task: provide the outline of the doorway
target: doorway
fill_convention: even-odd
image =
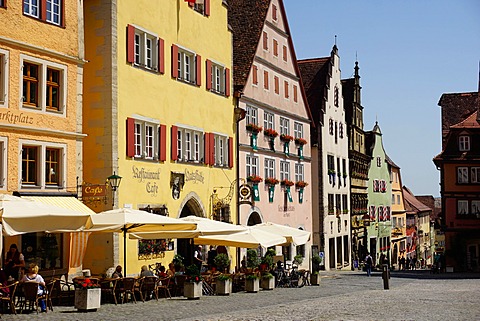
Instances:
[[[194,263],[193,262],[194,248],[193,239],[189,238],[190,239],[177,239],[177,254],[183,257],[183,263],[186,268],[188,266]],[[203,217],[203,212],[200,206],[197,201],[192,197],[185,205],[181,211],[180,218],[190,216],[196,216]]]

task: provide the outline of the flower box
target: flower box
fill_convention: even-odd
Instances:
[[[75,308],[82,311],[95,311],[100,308],[101,302],[101,288],[92,288],[88,289],[75,289]]]
[[[310,284],[316,286],[320,285],[320,277],[318,273],[314,273],[310,275]]]
[[[251,293],[257,293],[259,290],[259,279],[257,278],[249,278],[247,277],[245,281],[245,288],[246,292]]]
[[[284,142],[288,143],[293,140],[293,137],[289,135],[283,134],[280,135],[280,140]]]
[[[278,136],[278,132],[271,128],[269,128],[264,130],[264,135],[269,137],[274,138]]]
[[[263,129],[262,127],[252,123],[246,125],[246,130],[251,131],[251,132],[256,134],[262,131]]]
[[[305,188],[308,184],[307,182],[303,181],[297,181],[295,184],[296,187],[299,188]]]
[[[231,279],[221,280],[217,279],[215,283],[215,287],[216,295],[230,295],[232,286],[232,282]]]
[[[295,144],[299,145],[303,145],[307,144],[307,141],[303,138],[295,138]]]
[[[269,178],[265,178],[264,182],[266,183],[264,184],[271,185],[275,185],[279,183],[279,180],[275,179],[277,178],[268,177]]]
[[[196,282],[190,282],[186,281],[184,285],[184,297],[188,298],[189,299],[199,299],[202,295],[202,285],[203,287],[202,281]]]
[[[252,184],[257,184],[263,181],[263,180],[260,176],[256,175],[251,175],[253,176],[248,176],[247,178],[247,182],[254,183]]]
[[[282,180],[281,183],[282,186],[286,186],[289,187],[294,185],[294,182],[289,180]]]
[[[275,277],[271,276],[273,277],[262,277],[260,287],[264,290],[273,290],[275,286]]]

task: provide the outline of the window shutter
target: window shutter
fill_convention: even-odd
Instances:
[[[279,94],[279,78],[276,76],[274,76],[274,90],[276,94]]]
[[[228,144],[228,164],[229,168],[233,168],[233,138],[231,137],[229,137]]]
[[[65,4],[62,0],[61,5],[61,10],[60,25],[63,27],[65,27]],[[5,8],[6,6],[6,1],[8,0],[5,0],[4,2]]]
[[[228,97],[230,96],[230,70],[231,69],[227,68],[225,70],[225,96]]]
[[[289,98],[289,83],[286,81],[284,81],[284,85],[285,89],[284,87],[285,94],[285,98]]]
[[[178,127],[176,126],[172,126],[171,129],[171,160],[175,160],[174,161],[178,159],[177,148],[177,137]]]
[[[162,162],[166,161],[166,125],[160,125],[159,132],[159,161],[163,161]]]
[[[212,88],[212,65],[211,61],[207,59],[206,62],[206,88],[207,90],[211,90]]]
[[[253,84],[257,85],[258,83],[258,68],[255,64],[253,67]]]
[[[126,138],[127,144],[126,149],[127,157],[134,157],[135,155],[135,144],[134,140],[135,134],[134,136],[135,126],[135,120],[132,118],[127,118],[126,123],[126,128],[127,140]]]
[[[210,16],[210,0],[204,0],[204,15],[206,16]]]
[[[173,78],[178,78],[178,45],[177,47],[174,43],[171,48],[172,55],[171,58],[171,65],[172,71],[171,69],[172,77]]]
[[[135,27],[131,25],[128,25],[127,28],[127,62],[132,63],[134,63],[135,59],[135,54],[134,50],[135,44],[134,46],[135,38]]]
[[[205,165],[210,165],[210,156],[209,158],[210,152],[210,146],[209,141],[210,137],[209,133],[205,133],[204,136],[204,161]]]
[[[214,146],[214,135],[213,133],[209,133],[210,138],[209,139],[209,145],[210,145],[209,149],[210,165],[215,165],[215,161],[214,152],[215,151]]]
[[[197,86],[201,86],[201,56],[197,54],[195,59],[196,65],[196,84]]]
[[[191,7],[194,7],[195,3],[195,0],[186,0],[184,1],[188,1],[188,5]]]
[[[164,74],[165,70],[164,51],[164,40],[161,38],[159,38],[158,41],[158,70],[160,74]]]
[[[295,85],[294,84],[293,89],[294,102],[297,102],[298,101],[297,90],[297,86]]]
[[[283,59],[286,63],[287,59],[287,48],[284,44],[283,49]]]
[[[46,21],[47,13],[47,8],[46,1],[40,1],[40,18],[42,21]]]
[[[268,36],[266,32],[264,30],[263,35],[263,48],[264,50],[268,50]]]
[[[268,71],[264,71],[264,89],[268,90],[269,89],[268,78]]]

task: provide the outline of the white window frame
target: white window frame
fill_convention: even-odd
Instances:
[[[225,135],[219,134],[214,134],[214,160],[215,166],[223,167],[227,167],[228,165],[228,145],[229,137]]]
[[[290,162],[286,161],[280,161],[280,181],[285,180],[290,180]]]
[[[46,21],[53,24],[58,25],[62,24],[61,23],[62,7],[62,1],[64,0],[46,0]],[[50,14],[50,19],[49,17]]]
[[[19,189],[26,189],[39,188],[43,190],[49,190],[54,189],[56,190],[65,188],[66,184],[67,162],[68,164],[67,155],[67,145],[58,143],[48,142],[43,142],[31,140],[19,139],[19,145],[18,175],[18,183]],[[37,147],[39,152],[37,163],[37,185],[22,185],[22,152],[23,146],[30,146]],[[62,162],[59,166],[60,170],[59,185],[46,186],[45,180],[46,152],[47,147],[48,148],[60,149],[60,153],[59,162]]]
[[[9,74],[9,51],[2,49],[0,49],[0,107],[7,107],[8,105],[8,94]]]
[[[274,122],[275,116],[273,113],[267,112],[265,110],[264,115],[264,130],[267,129],[275,129]]]
[[[471,183],[479,184],[480,182],[480,167],[471,167]]]
[[[289,119],[288,119],[284,117],[280,117],[280,134],[289,135],[290,135],[290,123]]]
[[[7,171],[8,149],[8,138],[6,137],[0,137],[0,190],[6,190],[7,184],[8,171]]]
[[[397,204],[400,204],[400,195],[397,195]]]
[[[267,178],[275,178],[275,159],[273,158],[267,158],[267,156],[264,160],[264,177]]]
[[[471,214],[473,214],[477,215],[477,218],[480,218],[480,200],[472,200],[471,203]]]
[[[23,13],[26,15],[37,18],[40,18],[40,4],[41,0],[23,0]]]
[[[258,175],[258,170],[259,172],[258,165],[259,159],[257,156],[247,155],[246,156],[246,177],[256,175]]]
[[[469,214],[469,207],[468,200],[457,200],[457,215],[464,215]]]
[[[150,70],[157,71],[159,68],[158,63],[159,59],[158,54],[159,54],[158,45],[158,35],[135,25],[134,46],[134,60],[133,65]]]
[[[458,139],[459,139],[459,151],[470,151],[470,136],[464,135],[460,135]]]
[[[457,170],[457,183],[460,184],[465,184],[469,183],[469,178],[468,167],[458,167]]]
[[[177,160],[180,162],[188,162],[199,163],[204,162],[204,132],[202,129],[193,127],[179,125],[177,128]]]
[[[195,11],[203,15],[205,14],[205,11],[204,0],[196,0],[193,7],[194,11]]]
[[[20,85],[19,95],[20,109],[31,111],[35,111],[46,112],[55,115],[66,115],[67,91],[68,87],[67,72],[67,66],[32,57],[22,54],[20,56],[20,62],[19,87]],[[38,66],[38,106],[34,107],[25,105],[23,103],[23,67],[25,62],[27,62]],[[49,68],[54,69],[60,72],[59,82],[60,92],[58,96],[59,100],[59,111],[51,110],[47,109],[46,105],[47,75],[47,69]]]
[[[246,108],[246,123],[249,124],[253,124],[258,125],[258,108],[250,105],[247,105]]]
[[[303,130],[303,124],[298,122],[294,122],[294,138],[303,138],[304,133]]]
[[[157,160],[159,156],[159,137],[158,135],[160,124],[158,120],[151,118],[145,117],[138,115],[134,115],[134,141],[135,159]]]
[[[178,46],[177,69],[178,67],[178,79],[189,83],[196,84],[196,54],[193,52]]]
[[[300,181],[304,181],[305,180],[304,171],[304,165],[302,164],[295,163],[295,180],[296,182]]]
[[[226,90],[225,76],[225,72],[226,70],[225,66],[214,61],[211,61],[211,70],[209,71],[211,75],[211,91],[224,95]]]

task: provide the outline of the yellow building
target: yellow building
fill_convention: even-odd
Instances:
[[[388,156],[387,161],[390,173],[390,178],[392,189],[392,221],[391,244],[391,265],[397,269],[400,269],[399,262],[400,258],[403,257],[406,259],[406,213],[402,190],[402,181],[400,171],[400,167],[395,164]]]
[[[68,207],[82,205],[73,196],[76,191],[76,180],[82,177],[82,141],[84,137],[81,124],[82,115],[83,39],[83,9],[80,1],[61,1],[48,3],[47,1],[12,1],[0,0],[0,126],[0,193],[40,197],[47,202],[58,202]],[[50,274],[45,270],[55,270],[57,274],[66,272],[69,267],[75,268],[81,265],[69,254],[70,235],[38,233],[30,233],[22,236],[5,238],[5,249],[12,243],[16,243],[24,255],[27,264],[31,262],[37,263],[46,277]]]
[[[235,125],[231,92],[232,36],[228,28],[226,3],[221,1],[197,1],[194,5],[184,1],[162,1],[162,5],[153,5],[149,0],[125,1],[85,0],[84,4],[86,51],[84,98],[84,130],[88,135],[84,144],[84,182],[99,185],[114,173],[122,177],[121,184],[107,204],[93,202],[90,206],[97,212],[112,207],[142,209],[176,218],[193,215],[236,223],[236,200],[232,197],[235,180]],[[154,242],[152,252],[144,242],[127,240],[127,274],[138,274],[142,265],[157,262],[167,265],[176,253],[184,256],[188,262],[193,255],[190,240],[169,240]],[[123,262],[123,242],[118,234],[93,235],[88,246],[84,266],[91,269],[93,273],[104,273],[105,269]]]

